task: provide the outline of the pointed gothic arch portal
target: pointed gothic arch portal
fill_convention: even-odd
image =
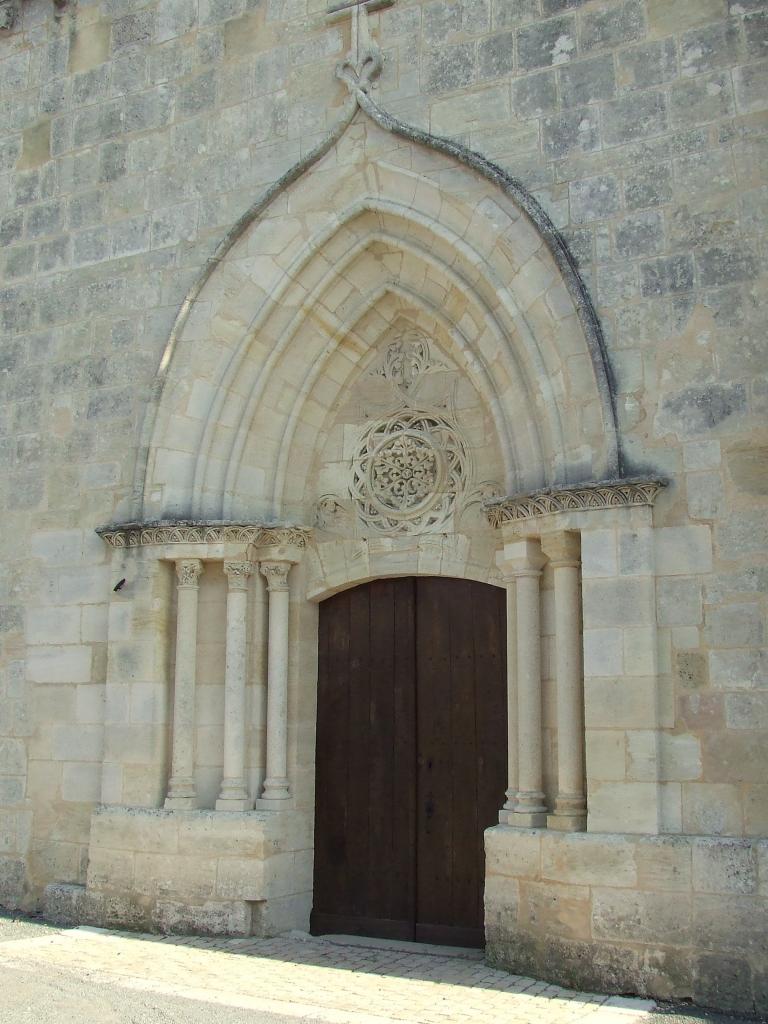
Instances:
[[[269,642],[264,618],[254,627],[253,650],[270,650],[268,691],[279,688],[278,710],[267,722],[266,751],[254,743],[254,759],[278,749],[282,802],[263,798],[258,805],[266,810],[292,808],[312,831],[316,788],[320,820],[334,758],[359,743],[359,728],[340,742],[325,743],[321,719],[315,750],[318,670],[332,607],[349,607],[358,586],[447,590],[450,608],[462,588],[481,589],[457,601],[461,608],[493,604],[486,622],[498,622],[504,594],[497,558],[500,543],[483,510],[486,498],[618,477],[620,460],[609,372],[594,311],[562,241],[541,209],[519,185],[459,146],[370,121],[358,112],[334,136],[258,201],[231,232],[188,297],[174,325],[154,389],[155,403],[147,416],[130,517],[141,524],[161,520],[303,526],[301,547],[249,548],[248,558],[280,560],[291,600],[279,605],[270,591]],[[478,941],[483,871],[477,848],[483,828],[495,822],[504,799],[506,732],[492,745],[501,763],[482,821],[460,813],[477,868],[454,876],[475,881],[442,918],[419,910],[419,865],[446,863],[463,848],[457,840],[441,859],[422,856],[389,872],[381,863],[376,884],[412,886],[410,909],[344,899],[315,904],[315,927],[326,928],[322,914],[355,918],[361,931],[370,918],[446,941],[450,928],[464,929],[459,941]],[[320,825],[319,871],[331,871],[339,851]],[[436,635],[417,648],[435,660],[445,655],[445,640]],[[482,656],[505,662],[502,626]],[[354,814],[377,811],[371,787]],[[502,700],[492,721],[504,724],[506,691],[485,702]],[[425,809],[418,785],[401,799]],[[365,823],[351,830],[343,842],[359,842]],[[445,709],[437,693],[431,693],[434,711]],[[328,879],[316,878],[319,901]],[[420,669],[417,663],[414,694],[418,702]],[[321,691],[329,679],[321,663]],[[459,615],[456,636],[467,622]]]
[[[484,829],[496,824],[506,785],[505,594],[500,588],[467,580],[427,577],[408,577],[363,584],[325,600],[320,607],[314,883],[313,933],[331,932],[474,946],[483,945]]]
[[[609,373],[593,309],[560,238],[556,247],[509,189],[454,157],[396,137],[372,123],[356,120],[322,158],[243,221],[190,294],[174,327],[154,389],[156,402],[147,417],[131,518],[142,520],[177,517],[311,521],[316,498],[304,486],[335,411],[356,376],[397,319],[404,318],[435,339],[473,386],[487,414],[501,463],[499,485],[505,494],[619,476],[619,453]]]

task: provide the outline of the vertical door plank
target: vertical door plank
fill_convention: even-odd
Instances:
[[[452,901],[452,777],[453,743],[451,713],[450,628],[437,578],[418,578],[416,586],[417,741],[417,793],[416,797],[417,861],[417,886],[416,917],[417,925],[441,925],[446,917],[446,905]]]
[[[440,923],[471,929],[481,929],[483,916],[477,914],[477,895],[482,885],[482,876],[478,873],[477,862],[478,837],[482,835],[478,812],[478,745],[474,670],[475,662],[474,610],[479,595],[476,590],[483,586],[467,581],[440,581],[445,584],[443,597],[450,623],[451,647],[451,713],[453,744],[451,774],[452,796],[452,897],[448,919]]]
[[[399,854],[393,857],[392,882],[394,899],[392,909],[393,916],[407,920],[410,939],[415,937],[416,851],[416,705],[417,694],[416,673],[416,579],[409,578],[398,581],[398,591],[395,606],[394,715],[393,764],[394,799],[391,826],[393,847]]]
[[[336,741],[347,748],[347,820],[346,827],[348,903],[339,909],[351,916],[367,917],[368,907],[369,856],[370,844],[369,813],[369,796],[370,780],[374,765],[370,755],[371,730],[369,709],[371,698],[370,627],[370,606],[369,595],[365,588],[355,588],[346,592],[350,603],[349,636],[349,711],[347,732]]]
[[[318,685],[318,705],[316,739],[316,812],[314,890],[314,911],[318,915],[336,913],[347,901],[347,791],[346,782],[348,773],[347,748],[343,739],[348,727],[348,683],[350,601],[348,593],[342,593],[323,603],[320,609],[320,651]]]

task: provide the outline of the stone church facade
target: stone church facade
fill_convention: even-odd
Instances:
[[[318,903],[321,801],[339,795],[329,761],[354,747],[345,778],[376,769],[381,710],[372,697],[362,726],[322,705],[349,663],[348,702],[359,689],[352,631],[329,625],[331,602],[395,580],[460,581],[501,604],[498,629],[484,646],[483,620],[466,601],[468,649],[434,672],[422,719],[441,712],[459,662],[476,701],[454,717],[479,722],[493,662],[505,689],[491,752],[479,741],[471,765],[500,765],[492,820],[478,828],[486,953],[494,964],[574,986],[682,998],[744,1011],[768,1008],[768,690],[765,640],[768,581],[768,363],[763,293],[768,212],[768,8],[762,0],[382,0],[330,10],[324,0],[3,0],[0,4],[0,237],[2,241],[2,530],[0,534],[0,902],[69,921],[175,931],[268,935],[308,927]],[[371,677],[375,636],[416,637],[414,658],[433,662],[455,645],[436,597],[432,635],[369,614]],[[352,840],[406,800],[390,787],[359,820],[329,804],[327,829],[349,817],[341,854],[334,834],[323,849],[352,873]],[[451,775],[456,806],[467,804],[465,767]],[[407,759],[393,731],[395,756],[387,787]],[[461,815],[442,860],[461,842]]]

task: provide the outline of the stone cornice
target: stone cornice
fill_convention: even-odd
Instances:
[[[565,486],[561,488],[547,488],[524,495],[493,499],[485,503],[485,512],[491,526],[500,527],[505,523],[535,518],[556,513],[653,505],[660,489],[666,485],[666,481],[634,478],[629,479]]]
[[[115,548],[128,548],[177,544],[236,544],[262,547],[284,545],[304,548],[310,535],[310,530],[292,525],[271,525],[217,521],[180,521],[136,522],[97,527],[96,531],[107,544]]]

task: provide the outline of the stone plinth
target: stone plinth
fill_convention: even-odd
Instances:
[[[46,889],[46,912],[58,922],[135,928],[163,932],[270,936],[294,928],[307,929],[311,904],[312,868],[311,834],[305,817],[291,811],[278,813],[150,810],[145,808],[105,807],[93,813],[86,886],[52,885]]]
[[[768,934],[768,840],[686,836],[648,836],[612,833],[561,833],[499,826],[486,831],[486,938],[489,963],[578,989],[645,995],[663,999],[689,999],[706,1006],[764,1013],[768,1006],[765,951]]]

